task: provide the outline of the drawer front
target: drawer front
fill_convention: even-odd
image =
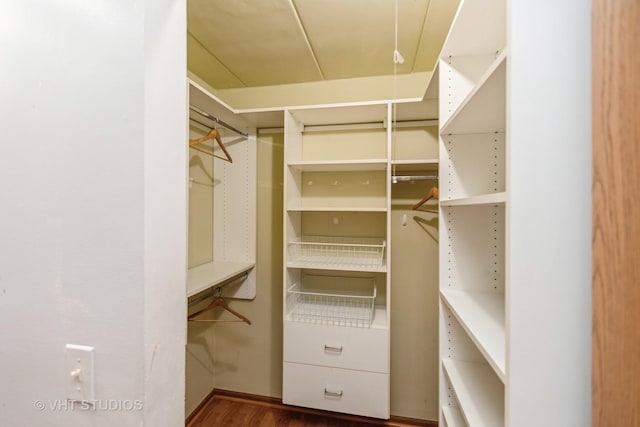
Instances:
[[[383,373],[389,373],[389,349],[388,330],[379,329],[340,327],[285,321],[284,328],[284,361],[350,369],[355,369]]]
[[[283,372],[283,403],[299,406],[385,419],[389,419],[389,375],[385,374],[299,364],[285,362]]]

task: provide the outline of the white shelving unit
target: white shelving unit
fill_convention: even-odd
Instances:
[[[208,260],[199,265],[192,266],[187,273],[187,298],[212,288],[225,284],[224,296],[241,299],[254,299],[256,294],[256,244],[257,156],[255,128],[241,116],[232,112],[213,95],[195,82],[189,80],[189,101],[191,105],[246,134],[247,139],[193,111],[190,123],[190,139],[205,135],[212,126],[218,128],[222,138],[233,160],[232,164],[190,149],[190,155],[195,156],[190,163],[190,173],[199,177],[190,181],[190,208],[194,217],[201,216],[200,221],[190,222],[193,237],[203,239],[207,246]],[[239,277],[244,279],[226,283]],[[211,172],[204,164],[211,165]],[[211,151],[219,148],[212,146]],[[199,210],[207,212],[201,214]]]
[[[329,106],[322,108],[285,110],[284,261],[284,326],[283,403],[380,418],[389,418],[389,379],[390,281],[389,276],[390,142],[390,131],[384,124],[389,122],[391,104],[386,102],[372,105]]]
[[[391,150],[392,200],[392,205],[399,209],[409,209],[424,197],[432,186],[437,186],[439,166],[438,145],[438,124],[437,75],[434,75],[428,86],[427,92],[424,99],[420,102],[398,103],[393,106],[393,122]],[[436,206],[430,206],[434,211]],[[435,200],[428,205],[434,204]]]
[[[506,177],[506,77],[508,54],[506,35],[506,1],[486,1],[468,0],[462,2],[442,51],[439,64],[440,104],[440,213],[443,224],[440,229],[440,291],[441,301],[440,352],[441,356],[440,391],[442,406],[441,424],[495,427],[505,425],[506,336],[505,329],[505,233],[506,227],[505,208],[509,198]]]
[[[589,113],[588,81],[581,73],[588,73],[589,15],[580,4],[535,4],[506,0],[462,0],[438,61],[439,94],[440,202],[439,256],[440,260],[440,323],[439,328],[441,425],[480,427],[554,425],[590,425],[590,320],[589,215],[578,197],[589,198],[590,166],[578,147],[588,145]],[[540,22],[558,22],[545,28],[542,43],[539,30]],[[573,193],[580,188],[582,197]]]

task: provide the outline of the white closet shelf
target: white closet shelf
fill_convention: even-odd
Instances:
[[[386,170],[387,164],[387,159],[365,159],[363,160],[346,160],[324,161],[303,161],[289,162],[288,167],[305,172],[316,172],[353,171],[367,171]]]
[[[506,192],[500,192],[496,193],[493,193],[469,197],[446,200],[440,199],[440,206],[446,207],[453,206],[485,205],[500,205],[506,203]]]
[[[313,269],[320,270],[348,271],[361,272],[368,272],[387,273],[387,267],[385,263],[379,266],[352,265],[325,263],[303,262],[299,262],[289,261],[287,264],[287,268]]]
[[[339,207],[333,206],[302,207],[299,206],[297,207],[288,207],[286,211],[293,212],[357,212],[386,212],[386,207],[350,207],[343,206]]]
[[[421,172],[423,171],[436,172],[438,169],[439,159],[435,158],[429,158],[427,159],[414,159],[392,160],[391,163],[393,169],[392,170],[393,173]]]
[[[408,165],[406,166],[418,165],[422,165],[439,164],[439,158],[425,158],[423,159],[396,159],[391,161],[391,165],[401,166]]]
[[[503,383],[505,380],[505,305],[504,294],[484,292],[480,292],[457,290],[442,290],[441,296],[458,321],[478,348]]]
[[[502,133],[505,131],[506,113],[506,63],[507,53],[504,49],[490,65],[477,84],[454,111],[440,130],[440,135],[455,134],[470,134],[498,132]]]
[[[454,360],[443,360],[444,370],[454,391],[467,425],[477,427],[487,427],[504,426],[504,386],[497,378],[489,366],[484,363],[465,362]]]
[[[200,292],[207,290],[254,268],[255,263],[243,262],[224,262],[214,261],[188,269],[187,278],[187,297],[190,297]]]
[[[458,409],[447,406],[443,406],[442,409],[443,415],[447,425],[447,427],[466,427],[466,424],[462,415]]]

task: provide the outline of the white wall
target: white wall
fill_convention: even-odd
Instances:
[[[542,414],[546,426],[578,427],[591,425],[591,186],[591,10],[581,0],[535,2],[510,2],[509,54],[508,65],[511,77],[507,94],[510,147],[508,174],[509,189],[507,251],[509,290],[507,308],[510,321],[507,346],[507,425],[522,427],[539,425]]]
[[[169,12],[170,1],[145,7],[134,1],[101,2],[17,0],[0,3],[0,201],[0,382],[0,425],[97,426],[181,425],[183,418],[180,391],[184,386],[184,314],[185,220],[185,187],[178,188],[170,179],[186,176],[186,150],[162,151],[186,136],[184,101],[186,97],[184,78],[184,14],[178,1]],[[142,400],[145,411],[105,410],[86,411],[64,407],[64,385],[69,375],[64,366],[64,345],[69,343],[95,346],[96,400]],[[145,119],[145,105],[159,108],[165,104],[161,120],[154,121],[154,133]],[[156,47],[169,37],[178,37],[163,53]],[[36,400],[44,401],[44,411],[33,407]],[[173,63],[168,68],[163,59],[171,56]],[[163,94],[155,90],[161,85],[169,91]],[[149,110],[147,120],[159,113]],[[155,234],[164,226],[163,236]]]
[[[144,426],[184,426],[185,384],[186,305],[187,233],[187,155],[188,119],[186,67],[186,0],[146,0],[145,4],[144,51],[145,64],[144,83],[144,198],[144,244],[144,362]]]

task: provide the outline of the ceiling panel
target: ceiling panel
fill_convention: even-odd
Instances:
[[[242,87],[245,85],[239,79],[214,56],[209,52],[207,47],[202,44],[189,33],[187,36],[187,51],[188,69],[206,82],[215,82],[215,89],[222,89]]]
[[[395,2],[387,0],[293,0],[318,61],[326,79],[335,79],[381,75],[389,75],[394,73],[393,55],[395,40]],[[397,69],[399,73],[411,72],[428,6],[428,1],[398,0],[398,20],[399,50],[405,59],[404,65],[399,65]]]
[[[237,0],[231,1],[189,0],[188,19],[189,33],[196,39],[245,86],[256,86],[306,82],[322,79],[312,55],[307,45],[289,0]]]
[[[405,59],[404,64],[394,66],[393,57],[395,38],[395,12],[396,0],[188,0],[188,69],[216,89],[280,85],[352,78],[423,72],[432,70],[460,0],[398,0],[398,49]]]

